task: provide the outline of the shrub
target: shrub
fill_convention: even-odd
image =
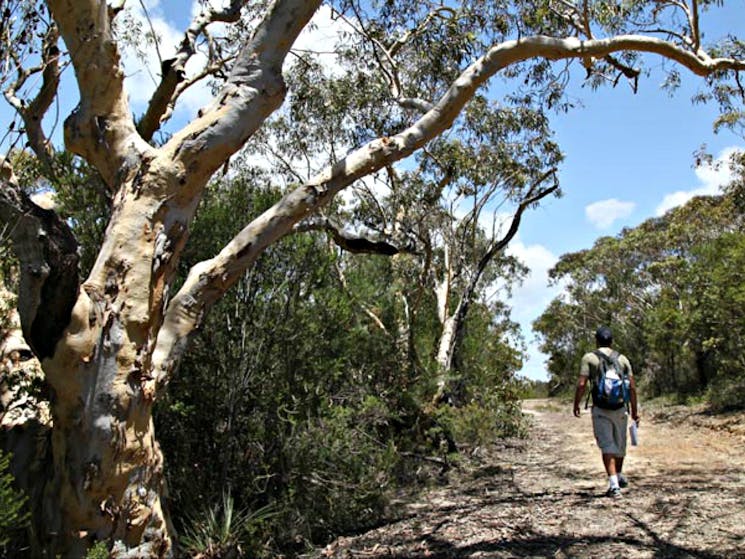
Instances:
[[[9,473],[10,455],[0,451],[0,549],[5,550],[15,535],[20,531],[26,528],[29,519],[28,514],[24,509],[26,501],[26,497],[20,492],[13,488],[13,476]]]
[[[247,556],[257,556],[255,550],[260,544],[258,535],[264,522],[276,513],[269,505],[253,511],[246,509],[237,509],[233,498],[229,491],[223,493],[222,503],[216,506],[212,505],[188,519],[181,541],[182,550],[190,557],[215,558],[234,556],[240,557],[251,551]]]
[[[720,376],[713,381],[707,392],[708,400],[713,411],[719,412],[724,411],[745,409],[745,397],[742,396],[745,394],[745,376],[738,376],[730,378],[723,378]]]
[[[519,402],[503,402],[496,404],[484,405],[478,402],[472,402],[462,407],[442,407],[437,410],[437,420],[451,435],[458,445],[481,446],[489,444],[501,438],[515,436],[524,436],[525,428],[519,409]]]
[[[86,559],[109,559],[109,553],[107,545],[105,541],[99,541],[93,546],[89,549],[86,555]]]

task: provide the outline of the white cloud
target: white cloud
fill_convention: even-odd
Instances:
[[[532,323],[544,310],[553,298],[557,297],[561,292],[564,286],[560,285],[548,287],[548,272],[556,264],[558,257],[541,244],[526,245],[521,241],[518,234],[508,246],[507,253],[516,257],[531,270],[521,285],[513,288],[512,295],[507,302],[512,309],[512,319],[519,323],[527,344],[527,355],[520,374],[533,379],[545,380],[547,376],[544,363],[548,357],[539,351],[533,340],[532,329]]]
[[[714,195],[721,193],[723,187],[727,185],[732,179],[732,173],[728,163],[732,155],[743,149],[736,146],[723,149],[713,163],[699,166],[695,170],[699,185],[689,190],[681,190],[666,195],[656,209],[656,215],[660,216],[675,207],[683,205],[691,199],[697,196]]]
[[[330,75],[338,75],[341,71],[337,57],[334,53],[335,48],[342,38],[343,20],[339,18],[334,18],[330,6],[322,5],[314,15],[310,22],[300,34],[294,44],[293,49],[317,53],[319,62]],[[292,63],[293,57],[288,57],[284,65]]]
[[[144,60],[131,48],[123,48],[121,54],[126,76],[125,85],[134,113],[143,113],[160,79],[161,70],[159,58],[154,47],[148,44],[142,47],[149,55]],[[183,36],[183,32],[177,28],[165,18],[157,1],[146,2],[147,16],[139,3],[133,3],[127,13],[144,32],[150,32],[151,28],[159,39],[158,48],[160,56],[167,59],[173,55]]]
[[[585,211],[586,218],[598,229],[609,229],[617,220],[625,218],[631,215],[636,207],[635,203],[621,201],[615,198],[605,200],[596,202],[586,206]]]
[[[556,263],[558,259],[549,249],[542,245],[537,244],[531,245],[526,245],[520,240],[518,235],[508,246],[507,253],[516,257],[531,270],[520,286],[513,289],[513,294],[511,298],[511,305],[513,309],[513,317],[524,325],[526,332],[530,331],[530,323],[545,309],[548,304],[561,290],[560,286],[548,288],[548,272]]]

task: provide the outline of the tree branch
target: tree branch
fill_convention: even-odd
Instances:
[[[116,186],[122,174],[140,162],[140,155],[150,149],[135,130],[123,84],[124,76],[116,43],[112,35],[106,2],[102,0],[49,0],[48,4],[70,54],[79,87],[80,101],[76,109],[65,121],[65,142],[68,149],[81,156],[98,169],[107,184],[112,189]]]
[[[433,104],[427,100],[416,98],[404,97],[400,97],[395,100],[402,108],[413,110],[417,111],[421,113],[425,113],[429,111],[433,108]]]
[[[185,88],[178,87],[186,78],[185,68],[187,63],[196,52],[196,42],[205,31],[208,25],[217,22],[233,23],[239,19],[241,8],[246,4],[248,0],[232,0],[230,4],[222,10],[217,10],[208,5],[194,18],[186,31],[174,57],[161,61],[161,80],[149,103],[148,108],[138,126],[138,130],[144,139],[149,141],[160,126],[170,115],[176,100]],[[213,72],[222,65],[207,64]]]
[[[29,144],[50,177],[54,176],[52,157],[54,151],[43,130],[42,125],[43,118],[56,97],[60,78],[59,57],[59,51],[56,44],[59,38],[59,34],[56,26],[51,25],[44,37],[41,52],[42,60],[38,66],[31,68],[24,68],[21,60],[17,58],[11,49],[9,53],[12,57],[17,68],[17,78],[5,89],[4,94],[8,102],[16,111],[23,121],[25,133]],[[29,77],[42,73],[42,84],[35,98],[28,102],[19,98],[18,93],[28,81]]]
[[[547,171],[536,180],[529,191],[528,196],[521,201],[513,217],[509,228],[506,234],[498,241],[494,242],[480,260],[477,269],[476,282],[491,260],[497,253],[502,251],[509,243],[518,231],[522,215],[527,208],[559,189],[559,185],[555,184],[548,188],[539,189],[540,185],[558,172],[556,168],[552,168]]]
[[[376,254],[390,256],[404,252],[410,252],[383,240],[374,240],[361,236],[351,235],[341,229],[326,218],[321,221],[310,221],[294,227],[294,232],[323,231],[329,233],[334,243],[340,248],[348,252],[359,254]]]
[[[745,62],[727,58],[712,59],[707,56],[697,56],[671,43],[648,37],[625,35],[609,39],[584,41],[574,38],[559,39],[545,36],[538,36],[504,42],[492,48],[463,72],[434,106],[411,126],[394,136],[378,138],[355,150],[288,194],[248,225],[216,256],[193,267],[181,289],[169,304],[159,336],[153,362],[156,382],[165,382],[185,346],[185,338],[197,327],[205,313],[219,296],[226,291],[269,245],[292,231],[294,224],[326,204],[341,190],[357,180],[409,155],[450,127],[462,109],[480,86],[501,69],[530,58],[543,57],[555,60],[590,56],[603,57],[614,52],[629,50],[659,54],[676,61],[698,75],[705,75],[726,69],[745,70]],[[538,199],[532,198],[524,201],[523,209]]]
[[[189,170],[188,182],[193,185],[204,185],[211,176],[233,154],[237,152],[284,100],[286,88],[281,72],[283,63],[294,41],[321,4],[321,0],[276,0],[269,13],[256,30],[254,35],[241,50],[234,64],[230,75],[213,102],[200,116],[173,137],[164,147],[164,151],[176,166]]]

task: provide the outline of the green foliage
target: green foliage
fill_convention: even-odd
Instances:
[[[81,159],[67,152],[62,151],[55,154],[51,162],[53,169],[49,170],[38,159],[23,151],[16,151],[13,157],[13,164],[19,183],[29,195],[47,195],[53,200],[56,211],[68,221],[80,246],[80,265],[82,274],[87,273],[92,267],[102,242],[110,214],[110,200],[108,191],[99,174]],[[50,183],[49,173],[53,173],[53,182]]]
[[[520,431],[517,390],[509,381],[520,364],[519,353],[504,342],[504,336],[516,334],[505,307],[474,305],[465,333],[458,373],[466,386],[467,408],[438,416],[424,411],[435,390],[434,367],[428,368],[439,331],[432,297],[424,294],[412,331],[413,357],[399,345],[400,293],[420,277],[400,259],[366,255],[348,256],[330,250],[325,235],[305,234],[288,238],[270,248],[211,312],[156,413],[156,427],[169,465],[167,476],[178,531],[190,533],[189,549],[224,549],[226,540],[236,547],[236,538],[219,539],[217,527],[226,523],[225,506],[204,505],[219,502],[229,486],[234,510],[243,511],[269,506],[276,512],[240,547],[246,555],[259,556],[291,550],[378,522],[385,511],[388,495],[400,483],[410,482],[418,462],[410,457],[447,451],[450,428],[457,432],[456,442],[488,441]],[[244,174],[228,183],[216,183],[204,198],[183,268],[214,253],[230,236],[235,220],[258,214],[276,199],[277,192],[263,188],[260,175]],[[379,325],[363,308],[379,317]],[[343,285],[336,269],[343,269]]]
[[[447,433],[460,445],[473,447],[489,445],[502,438],[524,436],[526,432],[520,413],[518,400],[507,402],[499,395],[495,395],[493,401],[479,402],[473,401],[461,407],[444,406],[437,409],[436,415],[438,428]]]
[[[691,336],[691,345],[695,353],[700,379],[706,386],[711,404],[720,409],[745,407],[745,355],[741,341],[745,333],[745,235],[741,232],[729,232],[716,239],[697,248],[693,253],[693,261],[688,274],[691,303],[687,321]]]
[[[287,441],[288,489],[282,500],[287,513],[282,518],[281,533],[286,537],[290,535],[310,541],[323,542],[337,534],[370,526],[380,520],[387,502],[388,490],[393,487],[393,473],[400,460],[395,442],[384,436],[391,418],[384,403],[369,397],[358,406],[334,406],[318,417],[297,429]]]
[[[169,464],[168,483],[187,552],[209,556],[269,554],[266,539],[283,549],[303,540],[318,540],[377,521],[385,505],[386,491],[407,474],[405,454],[450,451],[456,443],[479,444],[522,432],[518,401],[526,386],[513,378],[522,361],[515,328],[504,305],[486,305],[479,289],[500,279],[508,285],[527,270],[502,250],[487,262],[481,260],[495,237],[481,227],[482,212],[520,203],[540,178],[561,162],[562,154],[552,138],[546,112],[573,106],[564,96],[567,67],[543,58],[508,66],[501,72],[515,87],[500,83],[487,93],[505,90],[499,103],[478,95],[445,133],[405,166],[389,166],[375,178],[392,192],[386,200],[377,199],[365,183],[356,208],[326,207],[327,215],[393,239],[411,254],[391,258],[346,256],[330,249],[325,235],[313,233],[277,241],[213,309],[157,410],[155,418]],[[321,55],[297,50],[282,72],[287,75],[287,102],[251,140],[238,177],[214,183],[204,197],[180,266],[181,278],[196,262],[213,257],[238,230],[280,198],[280,184],[292,185],[370,139],[396,134],[421,116],[423,108],[446,92],[461,71],[499,42],[535,34],[562,37],[605,30],[616,33],[657,30],[686,49],[698,46],[686,41],[688,18],[675,17],[679,6],[663,2],[594,0],[571,14],[551,0],[448,2],[339,0],[325,5],[342,24],[333,72]],[[552,356],[550,368],[560,386],[588,344],[588,325],[606,321],[647,371],[673,369],[680,390],[697,371],[699,382],[726,406],[724,375],[735,382],[743,366],[730,339],[716,330],[717,321],[741,321],[739,313],[709,313],[709,306],[740,297],[736,275],[717,264],[721,254],[741,264],[738,246],[718,246],[719,253],[694,252],[695,240],[680,247],[654,236],[655,245],[631,230],[624,239],[602,239],[592,251],[568,257],[556,267],[556,279],[572,279],[571,298],[556,303],[537,325]],[[14,165],[28,193],[51,192],[81,244],[81,269],[85,274],[95,263],[110,214],[112,189],[75,156],[48,151],[39,162],[19,151]],[[41,66],[27,74],[20,66],[27,60],[36,65],[45,32],[58,39],[44,2],[10,0],[3,15],[0,51],[9,65],[0,83],[35,77],[18,91],[21,105],[31,106]],[[436,348],[440,327],[432,289],[435,276],[453,279],[446,312],[454,311],[460,296],[471,308],[459,331],[451,379],[459,392],[459,407],[427,409],[437,382]],[[195,38],[192,48],[232,59],[271,2],[264,0],[243,7],[241,21],[226,32]],[[628,75],[641,59],[630,52],[584,61],[592,88]],[[142,61],[158,38],[125,10],[114,21],[116,39]],[[733,101],[742,91],[736,78],[725,74],[710,80],[706,97],[717,101],[724,112],[716,125],[737,127],[742,115]],[[150,154],[138,161],[135,149],[111,182],[135,175],[147,177]],[[743,43],[730,37],[716,48],[722,55],[743,56]],[[694,230],[673,220],[662,229],[683,238]],[[272,174],[255,170],[257,159],[273,158]],[[13,121],[8,132],[13,144],[23,128]],[[212,77],[217,88],[229,73],[221,67]],[[103,542],[91,549],[91,557],[107,553]],[[3,278],[13,276],[3,251]],[[109,115],[100,114],[95,123],[106,129]],[[676,88],[679,76],[671,73],[665,85]],[[677,348],[688,331],[692,333],[683,352]],[[675,309],[677,299],[686,303],[686,314]]]
[[[10,459],[10,455],[6,454],[0,450],[0,550],[5,549],[16,534],[25,529],[28,524],[29,516],[25,510],[26,498],[22,493],[16,490],[13,486],[13,478],[9,471]]]
[[[235,503],[240,509],[273,503],[280,512],[271,521],[274,542],[285,546],[349,528],[354,523],[365,523],[380,513],[387,475],[397,460],[386,440],[391,420],[387,399],[396,366],[389,339],[354,310],[353,302],[341,292],[332,272],[333,258],[323,238],[307,235],[293,237],[271,249],[210,314],[205,325],[155,417],[169,464],[169,485],[182,510],[200,510],[203,504],[218,501],[224,488],[232,486]],[[186,262],[202,258],[230,234],[229,222],[237,215],[255,214],[272,201],[275,193],[258,190],[249,177],[229,190],[217,188],[207,197],[194,230],[195,250]]]
[[[110,556],[108,546],[105,541],[100,541],[87,550],[85,558],[88,559],[108,559]]]
[[[613,327],[616,347],[628,355],[638,376],[638,383],[647,396],[672,395],[682,401],[706,393],[709,402],[716,408],[745,407],[741,389],[745,359],[740,341],[745,333],[744,301],[745,235],[743,231],[743,215],[737,205],[738,178],[726,196],[697,198],[659,218],[649,220],[612,238],[598,239],[592,249],[562,256],[551,273],[554,280],[567,282],[565,294],[552,302],[533,327],[542,337],[542,350],[549,353],[552,382],[571,390],[581,354],[592,347],[592,333],[601,323]]]
[[[229,491],[223,491],[222,503],[218,506],[207,504],[198,516],[188,517],[180,543],[182,551],[191,557],[218,558],[238,554],[242,554],[244,549],[258,549],[261,540],[257,536],[261,534],[264,523],[276,513],[271,506],[262,507],[254,511],[246,509],[237,509],[233,498]]]
[[[745,408],[745,375],[740,374],[730,377],[720,376],[713,380],[706,394],[707,399],[709,403],[714,411],[726,411]]]
[[[548,382],[537,380],[523,378],[518,380],[520,384],[518,394],[521,400],[528,399],[533,399],[546,398],[550,396],[550,385]]]

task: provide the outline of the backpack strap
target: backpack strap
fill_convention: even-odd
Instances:
[[[617,351],[613,350],[610,356],[607,355],[603,352],[598,349],[592,352],[607,363],[605,364],[612,364],[617,360],[620,355]]]
[[[593,391],[599,379],[595,379],[592,375],[589,377],[590,381],[590,388],[587,392],[585,403],[585,409],[588,409],[589,405],[589,401]],[[602,352],[598,350],[594,350],[592,353],[596,355],[599,360],[607,360],[607,356]]]

